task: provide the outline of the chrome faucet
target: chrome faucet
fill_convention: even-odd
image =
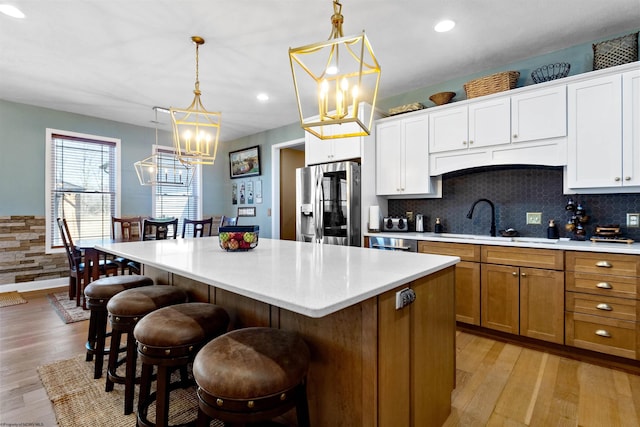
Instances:
[[[475,201],[472,205],[469,211],[466,216],[469,220],[472,218],[475,206],[480,202],[486,202],[490,205],[491,209],[491,221],[490,236],[496,237],[495,207],[494,203],[489,200],[485,198],[482,198]]]

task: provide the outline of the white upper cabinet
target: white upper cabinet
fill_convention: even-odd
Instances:
[[[548,139],[567,136],[567,98],[565,85],[528,91],[511,97],[511,142],[517,143]]]
[[[321,140],[309,132],[305,132],[305,156],[307,165],[354,159],[361,157],[361,149],[362,137],[355,137]]]
[[[430,177],[429,171],[428,130],[428,119],[426,113],[398,118],[388,119],[378,122],[376,129],[376,193],[381,196],[414,197],[440,197],[438,180]]]
[[[447,107],[429,114],[429,151],[433,153],[459,150],[510,143],[510,99],[506,97],[480,102],[475,102],[456,107]]]
[[[574,83],[568,85],[568,160],[566,172],[566,184],[569,189],[611,190],[618,191],[626,187],[640,186],[640,138],[639,134],[640,118],[639,98],[640,70],[634,70],[622,74],[608,75]]]

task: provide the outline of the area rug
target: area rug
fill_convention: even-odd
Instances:
[[[76,299],[69,299],[68,292],[58,292],[60,293],[49,294],[46,296],[53,307],[62,320],[65,324],[81,321],[88,320],[90,316],[90,310],[85,310],[80,306],[76,306]]]
[[[21,296],[17,291],[8,292],[0,293],[0,308],[10,306],[21,304],[29,302]]]
[[[136,425],[136,417],[135,413],[123,416],[124,386],[116,384],[112,392],[105,392],[105,378],[93,379],[93,362],[85,362],[85,355],[81,354],[71,359],[58,361],[50,364],[38,367],[38,372],[43,385],[53,406],[59,427],[131,427]],[[170,419],[172,424],[185,423],[196,419],[198,406],[195,388],[191,387],[187,389],[178,389],[171,392],[170,409]],[[151,405],[148,415],[150,420],[155,420],[155,406]],[[218,427],[224,427],[223,423],[216,421],[211,426]],[[137,405],[137,388],[136,393],[135,405]]]

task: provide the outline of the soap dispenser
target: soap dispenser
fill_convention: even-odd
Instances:
[[[442,233],[444,232],[444,228],[442,224],[440,218],[436,218],[436,221],[434,227],[434,232],[437,233]]]
[[[558,228],[553,219],[552,218],[549,222],[547,232],[547,238],[550,239],[558,239],[559,237],[559,232]]]

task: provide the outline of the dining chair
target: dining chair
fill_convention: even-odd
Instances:
[[[143,219],[143,240],[155,240],[176,239],[177,237],[178,218],[156,219]]]
[[[112,216],[111,221],[111,238],[116,241],[139,241],[142,237],[142,216],[116,218]],[[121,257],[116,257],[111,260],[119,266],[121,273],[119,274],[124,274],[126,268],[130,267],[131,260]]]
[[[80,250],[76,249],[71,236],[67,222],[65,218],[57,218],[57,223],[60,231],[60,235],[67,255],[69,266],[69,287],[68,291],[70,299],[76,298],[76,305],[80,307],[81,297],[84,301],[84,289],[87,285],[84,281],[84,269],[87,267],[83,261],[83,256]],[[100,260],[98,267],[101,273],[107,276],[111,273],[117,274],[118,265],[110,261]]]
[[[212,227],[212,231],[211,235],[214,236],[218,236],[219,234],[219,228],[222,224],[222,221],[224,217],[224,215],[213,215],[212,218],[213,223]]]
[[[200,220],[193,220],[185,218],[183,219],[182,238],[185,238],[186,231],[188,226],[192,226],[193,230],[193,237],[202,237],[206,235],[211,237],[212,233],[213,223],[213,217]],[[205,232],[206,228],[209,231]]]

